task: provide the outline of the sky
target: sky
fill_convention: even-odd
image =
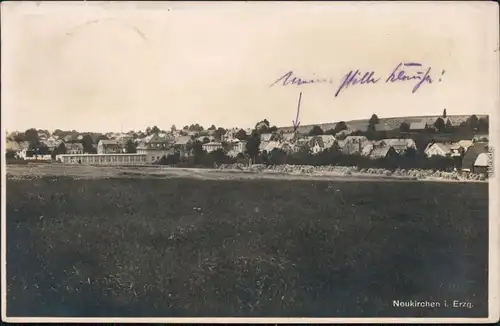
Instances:
[[[498,9],[494,2],[398,3],[340,3],[330,2],[260,3],[256,2],[188,3],[37,3],[2,2],[2,127],[8,130],[55,129],[104,132],[138,130],[155,125],[163,129],[199,123],[204,126],[251,127],[265,118],[276,126],[290,126],[296,117],[299,93],[302,92],[299,120],[302,125],[368,118],[374,113],[381,117],[440,115],[445,107],[449,114],[495,114],[500,108]],[[423,71],[429,69],[433,84],[425,83],[413,94],[412,89],[418,81],[411,80],[386,83],[385,79],[400,62],[421,62]],[[350,86],[334,96],[346,73],[358,69],[362,72],[373,71],[380,82]],[[297,85],[269,85],[289,71],[306,79],[326,78],[332,82]],[[405,74],[414,76],[418,68],[408,67]]]

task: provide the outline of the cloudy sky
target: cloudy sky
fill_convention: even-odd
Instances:
[[[279,126],[290,125],[295,117],[299,92],[303,93],[300,117],[302,124],[308,124],[367,118],[374,112],[380,117],[440,114],[445,107],[450,114],[491,113],[499,110],[499,94],[498,10],[493,2],[390,4],[348,3],[228,3],[83,3],[8,3],[2,2],[2,125],[9,130],[24,130],[30,127],[49,129],[74,129],[82,131],[123,131],[143,129],[154,124],[167,130],[173,124],[179,127],[190,124],[250,127],[264,118]],[[433,84],[425,83],[412,95],[415,80],[385,84],[385,80],[399,62],[419,62],[424,72],[429,68]],[[334,96],[344,76],[352,69],[364,72],[373,71],[379,83],[352,86]],[[304,79],[325,78],[332,82],[268,87],[288,71]],[[410,66],[405,73],[413,76],[418,69]]]

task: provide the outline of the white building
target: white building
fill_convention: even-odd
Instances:
[[[449,147],[444,144],[440,143],[432,143],[427,146],[427,147],[424,152],[427,157],[437,156],[448,157],[446,156],[451,156],[452,152]]]
[[[208,153],[221,149],[223,149],[223,147],[222,143],[218,142],[210,142],[202,145],[203,150],[204,150]]]
[[[147,164],[147,156],[143,154],[62,154],[56,156],[56,160],[60,161],[65,164],[71,164],[94,165],[143,165]]]

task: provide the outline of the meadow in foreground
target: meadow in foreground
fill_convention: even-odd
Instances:
[[[125,179],[80,180],[46,176],[38,180],[7,180],[7,316],[193,316],[305,317],[450,316],[487,316],[488,215],[488,184],[377,182],[292,181],[268,180],[228,181],[183,179]],[[474,309],[393,308],[392,300],[471,300]]]

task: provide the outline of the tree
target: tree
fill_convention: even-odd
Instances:
[[[442,116],[444,120],[447,116],[447,114],[446,107],[443,111],[443,116]]]
[[[31,128],[25,131],[25,140],[29,142],[33,147],[37,147],[39,143],[39,139],[38,132],[35,128]]]
[[[151,128],[151,134],[157,134],[161,132],[159,128],[157,126],[153,126],[153,128]]]
[[[323,135],[324,133],[320,126],[316,125],[309,131],[309,135],[312,136]]]
[[[404,122],[401,123],[399,128],[401,132],[409,132],[410,130],[410,125],[408,123]]]
[[[146,132],[147,135],[149,135],[153,132],[152,131],[151,127],[147,127],[145,132]]]
[[[16,152],[14,150],[10,149],[9,148],[6,152],[6,159],[15,159],[16,157]]]
[[[215,162],[216,165],[231,163],[231,160],[225,153],[222,149],[218,149],[216,150],[211,152],[206,155],[208,159],[207,165],[208,165],[212,166]]]
[[[223,136],[225,135],[226,131],[224,128],[218,127],[220,128],[216,129],[213,135],[216,139],[217,141],[221,141]]]
[[[377,115],[375,114],[373,114],[370,119],[369,122],[368,127],[368,131],[375,131],[375,125],[379,123],[379,119]]]
[[[478,119],[476,115],[471,115],[467,120],[466,122],[469,129],[474,131],[475,130],[478,128]]]
[[[207,129],[210,130],[216,130],[217,129],[215,125],[213,124]]]
[[[255,130],[256,130],[263,133],[267,133],[268,130],[270,126],[269,121],[266,119],[263,120],[259,122],[255,125]]]
[[[483,132],[488,132],[489,130],[489,120],[488,116],[484,118],[480,118],[478,121],[478,131]]]
[[[85,134],[87,135],[84,135],[81,141],[83,147],[84,153],[92,153],[94,148],[93,145],[94,143],[92,138],[89,134]]]
[[[278,148],[274,148],[269,154],[268,156],[268,160],[270,164],[278,165],[285,164],[286,164],[287,153],[282,150]]]
[[[247,135],[245,131],[246,130],[241,129],[236,132],[235,137],[236,138],[240,140],[245,140],[247,139]]]
[[[375,114],[373,114],[370,119],[369,122],[370,125],[375,125],[379,123],[379,119],[377,115]]]
[[[53,151],[51,155],[53,160],[54,159],[55,159],[57,155],[64,154],[66,154],[66,147],[64,143],[62,141]]]
[[[194,164],[197,165],[202,164],[203,160],[204,157],[206,153],[203,149],[202,145],[200,142],[196,142],[193,144],[192,153],[193,151]]]
[[[246,146],[246,152],[250,157],[252,160],[252,162],[255,162],[255,160],[259,153],[260,139],[260,135],[258,131],[254,130],[250,136],[249,135],[248,140]]]
[[[440,117],[438,118],[437,118],[434,124],[434,126],[439,132],[443,131],[445,127],[445,123],[443,119]]]
[[[445,126],[445,130],[448,131],[452,131],[452,127],[453,129],[450,119],[447,119]]]
[[[190,126],[189,126],[188,130],[191,131],[195,131],[199,132],[204,130],[203,126],[201,126],[197,123],[198,124],[193,124]]]
[[[341,131],[346,130],[348,129],[347,125],[345,121],[341,121],[339,122],[338,122],[335,126],[333,130],[334,130],[335,134]]]
[[[171,132],[175,132],[177,130],[175,125],[172,125],[171,128]]]
[[[136,147],[136,143],[131,139],[129,139],[126,144],[125,149],[126,149],[126,153],[135,153],[137,152]]]

